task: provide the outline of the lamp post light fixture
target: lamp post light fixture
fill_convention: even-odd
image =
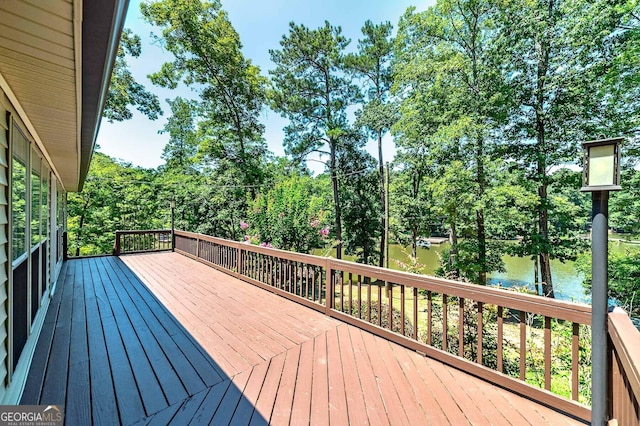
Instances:
[[[613,138],[586,142],[582,144],[584,155],[583,184],[581,191],[592,193],[592,284],[591,288],[592,298],[592,425],[606,425],[608,421],[608,388],[607,374],[608,364],[607,353],[608,341],[607,334],[608,312],[608,207],[609,191],[616,191],[621,189],[620,182],[620,144],[624,138]]]
[[[171,247],[172,251],[175,251],[175,227],[174,225],[176,201],[173,197],[169,202],[170,207],[171,211]]]

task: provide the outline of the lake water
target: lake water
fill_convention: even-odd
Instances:
[[[574,262],[562,262],[553,259],[551,265],[555,296],[559,299],[586,303],[590,303],[590,295],[585,294],[582,284],[584,277],[574,268]],[[534,265],[532,259],[512,256],[504,256],[503,261],[505,262],[506,272],[489,274],[489,283],[493,285],[500,285],[506,287],[518,286],[527,288],[534,291]],[[418,248],[418,261],[425,266],[423,274],[433,275],[439,264],[439,254],[449,247],[447,242],[439,245],[432,244],[430,248]],[[403,246],[394,244],[389,247],[390,260],[390,269],[401,269],[393,259],[407,260],[407,256],[403,252]],[[639,245],[622,242],[609,242],[609,251],[623,251],[630,247],[640,247]],[[344,256],[345,260],[353,260],[348,256]],[[405,250],[410,254],[410,249]]]

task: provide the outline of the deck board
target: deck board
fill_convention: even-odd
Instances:
[[[231,424],[235,425],[346,424],[580,424],[566,416],[376,336],[244,282],[173,252],[80,259],[65,262],[58,288],[51,301],[22,400],[26,404],[65,403],[67,424],[133,424],[142,425]]]

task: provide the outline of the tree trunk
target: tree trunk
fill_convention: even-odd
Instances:
[[[554,298],[553,284],[550,265],[548,215],[549,205],[547,191],[548,182],[546,158],[547,150],[545,136],[544,106],[546,101],[545,94],[546,87],[545,82],[549,66],[549,58],[551,47],[543,33],[538,45],[539,51],[537,68],[535,120],[537,161],[537,179],[539,183],[538,192],[539,199],[538,214],[538,225],[543,244],[539,253],[540,268],[543,294],[544,296]],[[548,15],[547,19],[551,20],[555,5],[555,1],[550,1],[548,5]]]
[[[384,166],[383,160],[382,143],[382,132],[378,130],[378,151],[379,169],[380,191],[381,206],[383,210],[383,213],[381,223],[380,254],[379,264],[380,268],[385,266],[384,260],[386,244],[386,237],[385,233],[386,229],[386,216],[385,191]]]
[[[339,191],[336,166],[336,153],[335,142],[332,138],[330,141],[330,171],[332,184],[335,216],[336,230],[336,238],[338,241],[336,248],[336,258],[341,260],[342,254],[342,236],[341,215],[341,211],[339,197]]]
[[[487,259],[486,234],[484,214],[484,209],[480,208],[476,213],[478,248],[478,264],[480,268],[478,279],[478,284],[482,285],[486,285],[488,268]],[[480,134],[477,138],[476,145],[477,179],[479,192],[478,196],[482,198],[484,194],[486,185],[485,181],[484,162],[484,141]]]
[[[540,284],[539,277],[539,266],[538,257],[536,256],[535,255],[533,259],[534,263],[534,283],[536,295],[540,295],[539,282]]]
[[[82,209],[82,213],[80,217],[78,229],[76,237],[76,245],[75,256],[78,257],[80,256],[80,250],[82,233],[87,210],[89,206],[91,194],[89,193],[87,198]]]
[[[449,264],[449,276],[446,278],[455,279],[459,278],[459,269],[454,269],[454,265],[456,261],[457,251],[457,232],[455,223],[450,223],[449,241],[450,245],[449,258],[448,260]]]

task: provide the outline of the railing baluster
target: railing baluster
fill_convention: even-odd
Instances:
[[[388,316],[389,330],[393,331],[393,283],[388,283],[388,305]]]
[[[448,324],[447,303],[447,299],[448,299],[446,294],[442,294],[442,329],[443,327],[442,336],[442,350],[446,352],[447,351],[448,329]]]
[[[464,321],[465,311],[464,313],[465,306],[465,302],[464,298],[460,297],[459,300],[459,316],[458,320],[459,334],[458,338],[459,340],[458,345],[459,343],[459,348],[458,354],[460,357],[464,357]]]
[[[359,273],[358,276],[358,299],[357,297],[358,303],[358,318],[361,319],[362,317],[361,313],[362,309],[361,310],[362,304],[362,293],[361,286],[362,282],[361,281],[362,277]]]
[[[571,396],[572,400],[578,401],[579,397],[579,330],[579,324],[574,322],[572,324],[572,349],[571,364],[572,386]]]
[[[304,283],[305,291],[304,289],[305,296],[303,297],[308,298],[309,298],[310,292],[309,294],[309,289],[308,270],[308,265],[304,263],[303,264],[303,269]]]
[[[378,326],[382,327],[382,288],[380,280],[378,280],[378,306],[377,304],[378,312]]]
[[[432,345],[432,293],[431,291],[427,291],[427,343],[428,345]]]
[[[405,285],[401,283],[400,287],[401,291],[401,317],[400,332],[404,337],[405,333]]]
[[[519,368],[520,380],[525,381],[526,375],[526,324],[525,317],[526,313],[521,310],[519,315],[520,327],[520,363]]]
[[[545,383],[544,385],[546,390],[551,390],[551,318],[546,316],[544,318],[544,328],[545,326],[544,335],[544,379]]]
[[[477,302],[478,313],[477,320],[477,363],[482,365],[483,361],[483,302]]]
[[[346,311],[344,309],[344,285],[343,281],[338,277],[338,279],[340,279],[340,311],[342,312]]]
[[[417,287],[413,287],[413,325],[414,331],[413,338],[418,341],[418,291]]]
[[[497,310],[497,324],[498,322],[497,331],[497,368],[498,372],[502,373],[504,372],[503,365],[503,307],[498,305]]]
[[[352,303],[353,291],[353,280],[352,273],[349,273],[349,296],[348,305],[349,309],[348,311],[349,315],[352,315],[353,313]]]
[[[371,294],[372,290],[371,285],[372,287],[372,281],[368,278],[366,282],[367,284],[367,322],[371,322]]]

